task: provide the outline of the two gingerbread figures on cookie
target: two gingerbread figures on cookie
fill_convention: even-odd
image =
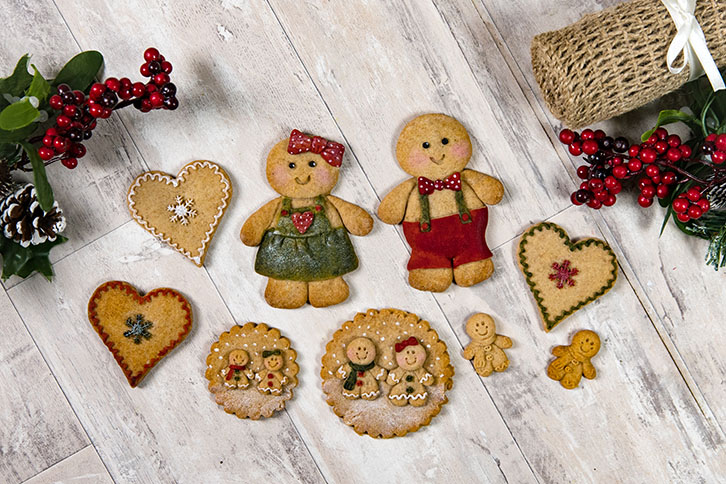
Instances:
[[[349,287],[342,277],[358,267],[358,259],[348,234],[364,237],[373,229],[373,219],[363,208],[330,194],[337,182],[344,149],[341,144],[295,131],[274,146],[267,157],[266,173],[269,184],[280,196],[266,204],[247,219],[241,230],[241,239],[247,246],[259,246],[255,263],[255,271],[268,278],[264,297],[271,306],[282,308],[296,308],[308,303],[319,308],[339,303],[348,297]],[[488,219],[488,206],[498,203],[503,195],[503,186],[496,178],[466,168],[472,154],[472,144],[466,129],[455,119],[442,114],[425,114],[414,119],[405,126],[398,139],[396,154],[400,167],[412,177],[395,187],[381,202],[377,214],[383,222],[394,225],[401,224],[411,249],[408,267],[410,285],[423,291],[443,291],[453,282],[462,286],[472,286],[490,277],[494,270],[485,236]]]

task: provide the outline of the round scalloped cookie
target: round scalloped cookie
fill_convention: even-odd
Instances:
[[[262,417],[270,417],[275,412],[283,409],[287,400],[291,399],[298,382],[296,376],[299,370],[296,360],[297,353],[292,348],[288,339],[281,336],[280,331],[265,324],[248,322],[243,326],[238,325],[221,334],[218,341],[213,343],[206,361],[207,365],[205,376],[209,382],[208,388],[214,395],[216,403],[222,406],[227,413],[235,414],[240,418],[249,418],[256,420]]]
[[[327,402],[338,416],[359,434],[379,438],[402,436],[430,423],[447,401],[446,391],[452,387],[454,371],[445,344],[428,322],[411,313],[396,309],[371,310],[359,313],[350,321],[345,322],[328,343],[323,357],[321,370],[322,386]]]

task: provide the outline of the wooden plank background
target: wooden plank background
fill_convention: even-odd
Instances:
[[[160,1],[38,0],[33,2],[9,1],[0,12],[0,63],[7,71],[26,50],[47,75],[79,50],[98,49],[105,54],[107,76],[136,73],[145,47],[155,45],[173,64],[182,107],[173,113],[122,111],[97,129],[77,170],[50,167],[56,194],[69,219],[68,242],[52,252],[56,277],[52,285],[39,276],[5,281],[0,295],[3,337],[0,341],[0,482],[306,482],[654,482],[721,482],[725,480],[726,344],[721,327],[724,310],[723,275],[703,266],[704,242],[690,239],[669,227],[659,239],[661,212],[634,208],[632,196],[599,213],[569,205],[576,166],[555,138],[560,126],[544,107],[529,65],[529,44],[535,33],[563,27],[585,14],[612,5],[616,0],[460,0],[358,1],[218,0]],[[264,279],[252,271],[254,251],[238,242],[239,229],[245,217],[275,195],[264,178],[264,160],[270,147],[294,127],[344,142],[347,149],[337,195],[374,212],[382,196],[405,177],[393,157],[397,133],[408,119],[423,112],[446,112],[465,123],[474,141],[473,167],[502,179],[506,192],[501,204],[492,208],[488,237],[497,270],[491,280],[472,288],[453,287],[440,295],[415,291],[406,285],[407,248],[400,229],[377,222],[371,235],[354,240],[362,265],[350,278],[352,297],[341,305],[325,309],[274,310],[263,301]],[[318,373],[325,343],[341,323],[371,306],[408,309],[429,320],[449,346],[456,372],[449,403],[430,426],[404,438],[381,441],[358,436],[335,416],[323,399]],[[132,222],[125,207],[126,188],[137,174],[150,168],[175,173],[186,161],[211,158],[226,167],[234,183],[235,196],[214,240],[204,268],[197,268]],[[618,255],[622,273],[613,291],[548,334],[543,332],[532,299],[514,261],[517,237],[529,224],[547,219],[563,225],[571,235],[606,238]],[[167,285],[186,293],[193,305],[196,325],[187,340],[156,368],[138,389],[131,389],[86,319],[86,303],[94,288],[108,279],[123,279],[144,290]],[[286,411],[264,421],[241,421],[221,411],[205,388],[204,361],[210,344],[235,322],[262,321],[282,329],[299,352],[300,384]],[[514,340],[509,371],[482,380],[458,354],[468,341],[463,324],[473,312],[492,313],[500,331]],[[582,327],[597,330],[604,344],[595,361],[599,376],[568,392],[545,376],[551,349]],[[648,128],[660,106],[656,104],[602,124],[610,133],[634,134]]]

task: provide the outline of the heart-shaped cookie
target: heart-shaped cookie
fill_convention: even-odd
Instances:
[[[582,307],[603,295],[612,288],[616,280],[618,267],[616,256],[607,243],[599,239],[589,238],[573,243],[563,229],[554,223],[543,222],[529,228],[522,236],[519,243],[518,258],[519,265],[533,294],[543,320],[545,331],[549,331],[566,318]]]
[[[143,296],[130,284],[120,281],[109,281],[98,287],[89,301],[88,310],[89,320],[122,369],[132,387],[136,387],[148,372],[170,351],[185,339],[192,326],[192,312],[190,304],[182,295],[173,289],[165,288],[156,289]]]
[[[190,259],[198,266],[202,266],[212,237],[228,205],[232,192],[231,182],[225,171],[218,165],[210,161],[198,160],[185,165],[175,178],[163,172],[153,171],[147,172],[137,177],[129,189],[127,200],[131,214],[135,221],[156,237],[169,245]]]

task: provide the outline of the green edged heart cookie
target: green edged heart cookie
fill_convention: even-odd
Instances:
[[[600,297],[612,288],[617,278],[617,260],[615,254],[607,243],[599,239],[589,238],[575,242],[571,241],[565,230],[553,223],[544,222],[528,228],[520,239],[518,253],[518,262],[536,302],[544,324],[545,331],[549,331],[566,318],[584,306]]]

